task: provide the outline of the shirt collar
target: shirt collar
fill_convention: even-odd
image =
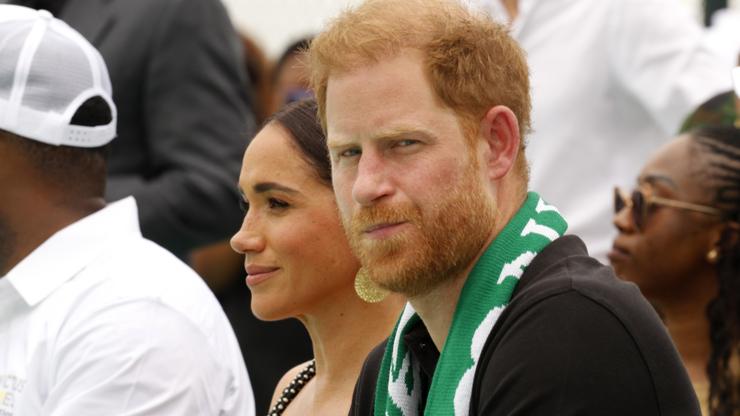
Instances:
[[[140,235],[136,202],[132,196],[112,204],[58,231],[40,245],[13,268],[4,278],[21,296],[29,306],[35,306],[83,269],[101,253],[111,241],[117,240],[126,235]]]

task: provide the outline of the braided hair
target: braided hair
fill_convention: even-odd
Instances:
[[[740,359],[740,129],[730,126],[704,126],[694,130],[690,134],[698,154],[707,162],[702,164],[701,179],[705,179],[712,196],[713,205],[723,211],[723,218],[726,225],[723,230],[717,247],[718,255],[716,265],[718,288],[717,296],[709,303],[706,311],[710,326],[711,353],[707,367],[707,372],[710,383],[709,408],[711,416],[740,416],[740,378],[731,365],[732,359]]]

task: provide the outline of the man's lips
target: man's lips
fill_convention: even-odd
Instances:
[[[400,221],[398,222],[389,222],[377,224],[368,227],[362,232],[366,235],[372,238],[383,238],[388,236],[394,233],[401,227],[407,223],[404,221]]]

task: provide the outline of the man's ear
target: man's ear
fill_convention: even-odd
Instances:
[[[520,146],[520,135],[518,121],[515,114],[506,106],[499,105],[488,110],[481,121],[480,130],[481,137],[484,141],[484,159],[488,172],[489,179],[495,180],[503,178],[514,166],[517,158]]]

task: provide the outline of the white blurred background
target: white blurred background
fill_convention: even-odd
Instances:
[[[254,39],[270,59],[276,59],[287,45],[300,38],[320,31],[326,21],[348,5],[358,4],[363,0],[223,0],[231,15],[236,27],[242,32]],[[689,8],[699,23],[703,21],[703,0],[675,0],[677,4]],[[731,8],[740,9],[740,0],[731,0],[727,2]]]

